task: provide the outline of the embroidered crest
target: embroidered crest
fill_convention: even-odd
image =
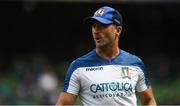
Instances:
[[[131,74],[128,67],[123,67],[122,66],[121,71],[123,77],[121,78],[127,78],[131,79]]]
[[[97,16],[102,16],[104,14],[104,10],[102,9],[100,9],[96,11],[95,14]]]

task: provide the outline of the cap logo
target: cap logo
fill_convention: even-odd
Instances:
[[[100,9],[96,11],[95,14],[95,15],[100,16],[102,16],[104,14],[104,10],[102,9]]]

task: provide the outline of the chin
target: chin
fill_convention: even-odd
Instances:
[[[107,45],[101,44],[96,44],[96,47],[102,49],[108,48],[107,47]]]

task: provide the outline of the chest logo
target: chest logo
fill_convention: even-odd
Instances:
[[[121,70],[121,74],[123,79],[126,78],[132,79],[131,78],[131,74],[128,67],[122,67]]]
[[[86,71],[92,71],[103,70],[103,67],[97,67],[93,68],[86,68]]]

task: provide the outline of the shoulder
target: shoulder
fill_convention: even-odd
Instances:
[[[129,65],[138,66],[142,69],[144,70],[144,64],[142,60],[137,56],[128,52],[127,52],[123,50],[121,50],[121,57],[123,57],[122,61],[126,64]]]
[[[142,61],[139,57],[135,55],[130,53],[123,50],[121,50],[121,55],[125,61],[126,59],[127,62],[131,62],[133,63],[136,62],[134,63],[138,62],[142,62]]]
[[[93,59],[93,61],[96,57],[96,50],[94,49],[92,50],[86,54],[76,59],[77,62],[81,62],[84,61],[82,62],[88,61]]]
[[[70,68],[70,69],[74,70],[81,67],[86,67],[91,64],[95,62],[96,58],[97,59],[95,50],[93,50],[84,55],[76,59],[71,63]]]

